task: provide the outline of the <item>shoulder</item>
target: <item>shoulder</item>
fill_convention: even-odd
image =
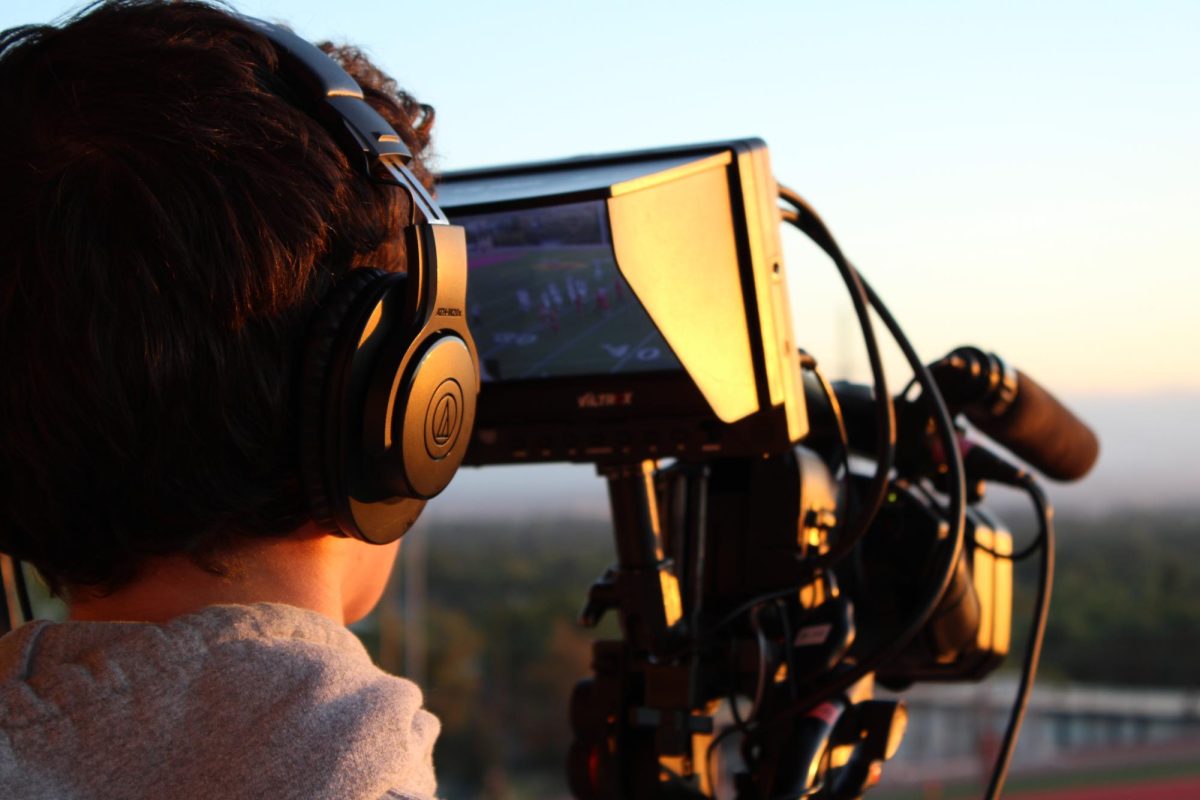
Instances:
[[[420,691],[413,683],[378,670],[354,635],[325,617],[285,606],[217,606],[161,626],[130,625],[96,629],[97,623],[46,625],[25,634],[18,644],[0,643],[0,727],[25,759],[54,757],[34,754],[37,741],[51,734],[95,755],[102,754],[100,772],[113,772],[112,780],[128,780],[129,765],[157,763],[176,785],[205,786],[205,797],[248,795],[345,798],[395,797],[422,800],[436,791],[431,753],[440,725],[423,707]],[[279,794],[281,785],[296,790]]]

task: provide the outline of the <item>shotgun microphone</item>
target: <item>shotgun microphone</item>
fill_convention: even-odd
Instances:
[[[960,347],[932,366],[931,371],[950,409],[962,412],[976,428],[1052,479],[1060,481],[1073,481],[1084,477],[1090,471],[1098,456],[1099,445],[1095,432],[1031,377],[1012,368],[998,356],[973,347]]]

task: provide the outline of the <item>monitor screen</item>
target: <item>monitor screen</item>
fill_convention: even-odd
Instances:
[[[480,356],[483,380],[488,382],[670,370],[682,367],[622,276],[614,259],[606,204],[603,199],[563,205],[454,216],[453,222],[466,227],[469,265],[467,314]]]

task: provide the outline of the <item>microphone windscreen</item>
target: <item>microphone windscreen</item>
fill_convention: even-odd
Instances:
[[[1094,432],[1059,401],[1026,374],[1018,372],[1017,393],[1012,403],[999,417],[977,409],[967,409],[966,416],[978,429],[1050,478],[1060,481],[1073,481],[1084,477],[1091,469],[1099,455],[1099,442]]]

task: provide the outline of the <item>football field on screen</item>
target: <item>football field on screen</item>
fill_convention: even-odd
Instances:
[[[619,273],[608,245],[541,246],[471,250],[469,257],[468,320],[481,357],[485,380],[509,380],[570,375],[604,374],[677,368],[679,364]]]

